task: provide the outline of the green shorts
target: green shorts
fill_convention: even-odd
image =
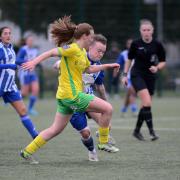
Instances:
[[[63,114],[72,114],[76,112],[85,112],[88,106],[89,106],[90,100],[91,102],[94,98],[94,96],[92,95],[87,94],[80,92],[75,99],[57,99],[57,112],[59,112]]]

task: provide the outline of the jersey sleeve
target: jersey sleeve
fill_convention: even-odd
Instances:
[[[25,58],[26,54],[26,50],[23,48],[22,48],[18,51],[16,59],[16,64],[20,65],[26,61]]]
[[[128,54],[128,58],[129,60],[133,60],[135,57],[136,47],[134,42],[132,42],[132,43],[129,50]]]
[[[0,48],[0,64],[4,59],[4,52],[2,48]]]
[[[104,71],[101,71],[95,81],[95,84],[100,85],[104,84],[103,83],[104,77]]]
[[[125,68],[124,67],[125,61],[124,57],[122,53],[120,53],[119,58],[118,56],[117,62],[120,66],[121,69]]]
[[[68,45],[64,45],[63,47],[58,47],[58,51],[60,56],[64,56],[69,57],[75,55],[78,51],[77,47],[72,44]]]
[[[166,61],[166,55],[165,50],[162,44],[160,42],[158,45],[158,55],[157,53],[159,61],[159,62],[163,62]]]

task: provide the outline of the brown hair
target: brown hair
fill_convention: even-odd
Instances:
[[[1,36],[5,28],[6,29],[11,29],[9,27],[5,26],[3,27],[1,27],[0,30],[0,36]],[[1,39],[0,37],[0,41],[1,43]]]
[[[107,38],[101,34],[95,34],[93,37],[93,39],[92,44],[96,42],[99,42],[105,45],[107,45]]]
[[[55,42],[56,45],[60,46],[65,43],[67,43],[67,44],[72,42],[74,38],[76,39],[80,39],[83,34],[89,35],[90,34],[90,30],[93,30],[93,27],[87,23],[82,23],[77,25],[71,21],[71,16],[65,16],[61,18],[60,18],[52,23],[51,26],[51,31],[50,31],[52,38]]]

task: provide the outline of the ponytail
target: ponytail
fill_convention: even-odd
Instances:
[[[57,46],[62,46],[60,45],[72,43],[74,39],[80,39],[83,34],[89,35],[90,34],[90,30],[93,30],[93,27],[87,23],[82,23],[77,25],[71,21],[71,16],[65,16],[61,18],[60,18],[52,23],[51,25],[51,29],[50,31],[52,38]]]

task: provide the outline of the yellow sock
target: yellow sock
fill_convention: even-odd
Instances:
[[[46,141],[39,135],[24,149],[25,151],[26,152],[30,154],[33,154],[34,153],[45,144],[46,144]]]
[[[99,140],[100,144],[104,144],[108,143],[109,127],[105,128],[101,127],[99,127]]]

